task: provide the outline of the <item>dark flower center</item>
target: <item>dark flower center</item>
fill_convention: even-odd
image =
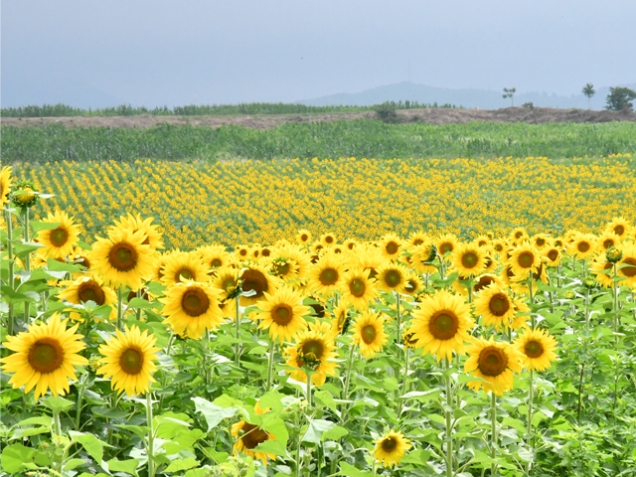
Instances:
[[[105,303],[105,294],[102,288],[96,281],[91,279],[91,280],[84,282],[79,286],[78,291],[78,297],[81,302],[85,302],[92,301],[101,306]]]
[[[281,326],[285,326],[289,324],[293,319],[293,315],[292,308],[287,304],[278,304],[271,310],[271,314],[272,320],[276,323]]]
[[[429,330],[435,339],[444,340],[448,340],[456,335],[459,325],[459,321],[456,315],[451,310],[441,310],[434,314],[429,323]]]
[[[127,374],[132,375],[136,375],[140,373],[143,367],[143,356],[142,352],[138,349],[134,348],[129,348],[121,354],[119,361],[120,366],[123,371]]]
[[[508,362],[508,357],[504,351],[494,346],[488,346],[481,351],[478,360],[478,368],[484,376],[495,377],[500,375],[506,370]]]
[[[524,352],[528,357],[533,358],[537,358],[541,356],[544,352],[543,346],[540,342],[532,340],[527,342],[524,347]]]
[[[64,352],[58,340],[50,338],[41,338],[32,345],[28,354],[28,361],[32,368],[38,372],[46,374],[56,371],[63,364]]]
[[[109,252],[109,262],[112,267],[121,272],[126,272],[134,269],[138,261],[138,255],[134,246],[126,242],[120,242],[113,245]]]
[[[191,317],[197,317],[207,312],[210,306],[210,300],[204,290],[194,287],[188,289],[183,295],[181,301],[181,307],[186,314]]]
[[[50,236],[50,240],[53,245],[58,248],[62,246],[67,243],[69,236],[68,232],[65,228],[59,227],[51,231]]]
[[[505,294],[501,293],[497,293],[490,298],[489,305],[489,309],[492,314],[498,317],[504,316],[508,312],[510,308],[510,302],[508,298]]]

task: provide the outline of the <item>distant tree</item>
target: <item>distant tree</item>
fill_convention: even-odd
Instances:
[[[592,83],[588,83],[583,87],[582,91],[584,95],[588,98],[588,109],[591,109],[590,102],[591,98],[593,97],[596,92]]]
[[[505,88],[503,89],[504,93],[502,96],[504,99],[509,98],[511,99],[511,106],[514,106],[514,102],[513,98],[515,91],[516,93],[516,88],[512,87],[514,88]]]
[[[395,102],[386,102],[375,106],[374,108],[377,118],[386,123],[394,123],[398,122],[398,118],[396,110],[397,108]]]
[[[610,92],[606,98],[606,109],[615,111],[619,111],[625,109],[633,110],[632,100],[636,99],[636,92],[626,87],[616,87],[614,88],[610,88]]]

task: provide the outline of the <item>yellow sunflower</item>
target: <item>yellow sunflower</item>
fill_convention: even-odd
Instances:
[[[550,241],[547,235],[543,233],[540,233],[533,236],[530,241],[533,246],[538,250],[540,251],[544,248],[549,245]]]
[[[201,338],[206,329],[213,330],[219,327],[223,319],[223,314],[219,305],[222,300],[222,292],[208,283],[188,281],[178,283],[166,289],[165,297],[158,299],[164,304],[163,313],[166,318],[163,323],[171,325],[175,333],[181,336],[196,339]]]
[[[619,237],[622,240],[630,235],[630,231],[632,227],[631,223],[622,217],[614,217],[612,221],[607,224],[605,230],[613,233]]]
[[[303,297],[300,293],[286,286],[282,286],[272,295],[265,293],[264,298],[259,301],[258,306],[261,311],[255,316],[260,322],[258,326],[259,329],[267,329],[270,337],[282,341],[291,341],[296,334],[307,327],[307,323],[305,319],[311,312],[311,308],[302,304]]]
[[[526,244],[512,249],[510,257],[507,263],[513,276],[513,280],[519,281],[527,279],[530,274],[536,272],[541,262],[540,256],[537,250],[533,247]]]
[[[418,275],[414,273],[409,273],[406,278],[403,290],[404,290],[404,293],[413,297],[423,291],[424,285],[422,281]]]
[[[445,234],[437,239],[436,244],[437,249],[439,256],[443,258],[446,254],[452,252],[457,247],[458,241],[457,237],[452,234]]]
[[[416,247],[426,243],[430,243],[430,238],[424,231],[418,231],[411,234],[408,239],[408,244],[412,247]]]
[[[303,246],[307,246],[311,241],[312,237],[312,233],[305,229],[302,229],[297,232],[296,237],[297,243]]]
[[[280,280],[267,272],[266,268],[256,265],[251,265],[250,267],[242,269],[239,276],[242,286],[242,290],[246,292],[252,291],[255,293],[250,296],[241,296],[240,301],[240,305],[246,307],[254,304],[264,297],[264,293],[274,294],[280,284]]]
[[[391,291],[395,291],[399,293],[404,293],[407,278],[409,274],[408,270],[403,266],[389,262],[378,269],[376,278],[377,280],[377,285],[381,290],[389,292]]]
[[[276,460],[276,455],[263,452],[253,451],[258,445],[269,440],[275,440],[275,436],[256,425],[247,422],[242,420],[232,426],[231,435],[236,438],[233,448],[234,456],[242,453],[252,458],[261,460],[266,467],[268,459]]]
[[[53,214],[49,213],[47,217],[43,222],[50,223],[59,224],[56,228],[47,230],[40,230],[36,237],[38,242],[42,244],[43,248],[38,249],[38,254],[43,258],[55,258],[66,257],[72,253],[75,246],[79,240],[79,235],[83,228],[78,224],[74,223],[73,218],[68,215],[64,212],[58,210]]]
[[[114,220],[114,225],[109,228],[109,232],[111,231],[127,229],[134,233],[140,231],[144,237],[143,244],[150,246],[151,249],[155,250],[164,248],[163,238],[158,225],[153,225],[154,218],[150,217],[150,218],[143,219],[140,214],[133,215],[129,214],[125,216],[121,216],[119,220]]]
[[[605,251],[612,247],[616,247],[620,244],[621,240],[616,234],[610,231],[607,231],[598,237],[597,242],[597,248],[599,248],[599,251]]]
[[[514,305],[513,301],[504,288],[494,284],[481,291],[474,301],[475,313],[482,316],[482,326],[494,326],[498,332],[504,327],[509,328],[515,315]]]
[[[149,335],[147,330],[143,332],[134,324],[130,330],[126,324],[124,333],[116,329],[116,336],[111,338],[99,347],[99,352],[103,357],[101,361],[101,367],[97,370],[97,374],[103,374],[106,379],[111,378],[111,388],[120,393],[125,391],[128,396],[132,396],[148,392],[151,384],[155,380],[152,376],[156,369],[155,361],[159,361],[156,353],[161,349],[154,346],[156,342],[154,335]]]
[[[490,247],[491,241],[491,240],[488,236],[484,235],[479,235],[473,242],[480,248],[486,248]]]
[[[76,334],[78,324],[66,330],[67,320],[60,321],[59,315],[53,315],[46,324],[40,323],[28,325],[27,332],[21,332],[16,336],[7,336],[7,340],[2,344],[7,348],[15,353],[0,360],[4,372],[15,373],[8,382],[16,389],[24,385],[26,394],[35,387],[35,397],[36,401],[50,389],[54,396],[63,395],[70,390],[68,379],[77,380],[74,367],[88,364],[87,359],[78,354],[87,346],[81,341],[84,335]]]
[[[376,278],[378,271],[386,262],[386,260],[379,249],[368,244],[361,244],[358,251],[355,264],[351,266],[358,266],[365,270],[369,270],[369,274],[370,278]]]
[[[386,235],[379,241],[379,247],[384,257],[389,260],[395,260],[399,258],[401,254],[402,244],[402,240],[395,234],[391,233]]]
[[[354,239],[347,239],[344,243],[344,245],[345,249],[351,252],[353,252],[358,246],[358,242]]]
[[[344,274],[340,289],[342,293],[342,298],[359,311],[364,311],[370,306],[370,302],[379,296],[378,290],[375,285],[375,280],[369,279],[369,271],[358,268],[349,271]]]
[[[437,268],[431,264],[437,256],[437,250],[435,245],[431,242],[425,242],[409,249],[411,256],[407,257],[407,263],[418,272],[422,274],[431,274],[437,271]]]
[[[341,286],[343,278],[343,266],[342,259],[338,256],[328,253],[321,257],[317,263],[311,267],[309,274],[310,280],[308,286],[310,290],[320,293],[326,296],[338,290]]]
[[[221,309],[223,317],[235,320],[236,318],[236,299],[227,297],[233,293],[238,285],[238,280],[239,270],[231,267],[222,267],[217,269],[216,269],[214,278],[212,280],[212,286],[220,291],[221,291],[219,306]]]
[[[349,310],[350,306],[345,299],[341,299],[338,304],[334,309],[331,315],[328,315],[331,320],[332,324],[332,335],[337,336],[346,332],[348,328],[350,320],[350,312]]]
[[[87,272],[91,271],[91,263],[89,257],[90,251],[79,247],[75,247],[69,257],[71,263],[84,267],[84,270],[73,275],[76,276],[82,276]]]
[[[471,373],[475,377],[483,379],[485,381],[468,381],[467,386],[475,391],[479,391],[482,387],[486,392],[491,391],[500,396],[514,386],[514,374],[522,371],[521,357],[513,345],[505,342],[500,343],[489,340],[474,338],[472,346],[467,349],[469,356],[464,365],[465,373]]]
[[[336,350],[332,335],[325,334],[315,330],[309,329],[299,333],[296,337],[296,344],[286,348],[284,352],[287,357],[286,365],[297,370],[288,370],[292,379],[302,382],[307,382],[307,375],[304,368],[310,368],[313,372],[311,379],[312,385],[321,386],[325,383],[327,375],[331,376],[335,375],[337,363],[333,361],[337,356]]]
[[[623,258],[617,263],[617,275],[627,278],[619,283],[619,286],[627,286],[632,287],[636,286],[636,243],[632,242],[630,243],[625,243],[622,247]]]
[[[532,330],[528,329],[517,337],[513,343],[520,355],[523,367],[529,370],[543,371],[549,368],[552,362],[556,360],[557,356],[555,352],[557,345],[556,341],[547,331],[539,329]]]
[[[387,434],[375,440],[375,447],[373,453],[374,459],[376,460],[385,467],[392,467],[400,462],[405,455],[406,451],[411,448],[410,441],[400,432],[390,430]]]
[[[209,280],[208,269],[207,265],[202,262],[198,253],[175,251],[165,259],[162,271],[162,283],[166,286],[171,286],[178,282],[191,281],[203,282]]]
[[[321,236],[320,243],[324,246],[322,247],[328,248],[333,246],[337,244],[336,236],[332,233],[326,233]]]
[[[99,306],[105,305],[111,307],[110,319],[116,319],[117,313],[117,295],[111,288],[103,285],[99,277],[83,276],[73,281],[62,282],[61,285],[65,287],[58,294],[58,298],[74,304],[79,304],[91,301],[95,302]],[[74,320],[82,321],[84,317],[79,313],[71,310],[69,317]]]
[[[143,245],[144,235],[140,232],[133,233],[127,230],[112,231],[107,238],[100,238],[94,244],[89,258],[93,264],[93,269],[108,283],[116,288],[120,286],[127,286],[134,290],[141,288],[143,280],[151,277],[153,273],[154,251],[147,245]]]
[[[227,267],[230,263],[230,256],[224,245],[210,245],[201,247],[196,250],[200,258],[201,262],[209,268],[214,270],[223,267]]]
[[[237,245],[235,248],[234,254],[235,258],[239,261],[245,261],[249,259],[250,257],[250,247],[246,245]]]
[[[0,171],[0,209],[5,204],[9,203],[9,195],[13,181],[12,172],[11,166],[4,166]]]
[[[462,244],[457,245],[450,256],[451,270],[457,272],[462,277],[466,277],[479,275],[485,269],[485,254],[483,250],[475,244]]]
[[[495,275],[491,274],[484,274],[475,278],[475,282],[476,282],[473,286],[473,293],[476,295],[483,290],[492,285],[503,286],[504,284],[500,278]]]
[[[542,250],[542,255],[547,266],[550,267],[555,267],[559,265],[562,256],[560,248],[554,245],[549,245]]]
[[[511,232],[510,236],[510,240],[513,241],[518,244],[522,243],[529,238],[529,236],[526,230],[522,227],[517,227]]]
[[[568,249],[568,253],[574,256],[579,259],[586,259],[592,256],[596,253],[597,238],[591,234],[578,234],[578,235],[573,242],[569,244]]]
[[[496,239],[498,240],[494,240],[492,244],[492,248],[494,252],[501,256],[505,255],[507,248],[508,250],[508,245],[505,239]]]
[[[352,344],[356,344],[360,346],[360,352],[365,359],[371,359],[379,352],[381,352],[388,339],[388,335],[385,330],[384,325],[384,320],[376,313],[367,311],[358,316],[353,325],[353,329]]]
[[[613,280],[613,264],[606,259],[605,253],[600,253],[592,262],[590,268],[592,273],[594,273],[598,282],[602,287],[607,288],[613,288],[614,281]],[[609,271],[609,273],[602,273]]]
[[[413,318],[410,328],[418,342],[417,347],[423,347],[423,354],[429,353],[436,356],[438,361],[444,357],[451,361],[453,351],[459,354],[463,354],[465,349],[465,342],[471,341],[468,331],[475,325],[470,315],[470,306],[460,297],[441,289],[434,295],[426,297],[417,309],[413,311]]]

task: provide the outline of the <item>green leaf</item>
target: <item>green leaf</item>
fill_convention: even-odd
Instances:
[[[136,470],[139,466],[139,461],[136,459],[119,460],[115,459],[112,459],[107,462],[110,471],[115,471],[124,472],[136,476],[138,475]]]
[[[38,425],[43,426],[50,428],[52,425],[52,417],[48,416],[36,416],[38,417],[33,417],[25,419],[17,423],[16,426]]]
[[[82,465],[85,465],[86,463],[87,462],[82,459],[78,458],[74,458],[67,461],[67,462],[64,466],[63,470],[72,470]]]
[[[68,431],[72,441],[73,442],[79,443],[98,464],[101,464],[103,459],[103,447],[111,447],[106,443],[98,439],[94,435],[86,433],[82,433],[74,431]]]
[[[0,462],[4,470],[5,471],[12,474],[17,473],[26,469],[33,469],[37,467],[34,464],[36,452],[34,448],[29,448],[21,444],[13,444],[4,448],[0,457]]]
[[[315,419],[310,422],[306,431],[302,439],[303,442],[309,442],[317,444],[321,442],[323,433],[327,432],[336,426],[336,424],[330,421],[319,419]]]
[[[61,271],[73,273],[78,273],[84,271],[85,267],[79,265],[75,265],[67,263],[63,263],[58,261],[54,259],[49,258],[47,261],[47,269],[51,271]]]
[[[276,440],[268,440],[259,444],[253,451],[260,452],[264,452],[269,454],[273,454],[279,456],[287,456],[286,446],[281,442]]]
[[[152,303],[151,303],[146,300],[141,298],[136,297],[131,299],[128,303],[128,308],[148,309],[153,307]]]
[[[42,401],[41,400],[41,404],[55,412],[59,413],[67,411],[74,407],[75,403],[71,401],[61,397],[57,396],[51,396]]]
[[[233,407],[227,408],[223,408],[200,397],[191,398],[195,404],[196,411],[202,413],[208,425],[208,432],[213,429],[224,419],[233,417],[236,413],[237,409]]]
[[[124,430],[130,431],[141,438],[143,438],[148,435],[150,429],[146,426],[127,425],[123,425],[117,424],[115,426]]]
[[[408,453],[401,459],[401,463],[408,463],[420,465],[425,464],[429,461],[431,454],[428,450],[419,449]]]
[[[372,477],[372,472],[360,470],[353,466],[345,462],[341,462],[340,470],[337,475],[341,475],[347,477]]]
[[[347,429],[337,425],[325,433],[324,434],[324,439],[327,440],[338,440],[348,434],[349,432]]]
[[[39,221],[35,221],[31,220],[29,223],[33,232],[36,233],[43,230],[52,230],[60,226],[62,224],[58,223],[45,222]]]
[[[328,408],[329,409],[334,412],[338,412],[337,404],[334,399],[333,395],[327,391],[316,391],[314,395],[317,403]]]
[[[163,472],[176,472],[184,470],[190,469],[199,465],[199,461],[193,458],[189,458],[174,460]]]

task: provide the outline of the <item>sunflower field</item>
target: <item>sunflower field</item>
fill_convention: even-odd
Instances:
[[[356,159],[185,165],[165,162],[46,164],[36,170],[23,165],[1,169],[0,196],[2,206],[0,332],[0,475],[75,477],[99,476],[174,477],[395,476],[636,476],[636,246],[634,165],[629,156],[552,161],[542,158],[495,160],[368,161]]]

